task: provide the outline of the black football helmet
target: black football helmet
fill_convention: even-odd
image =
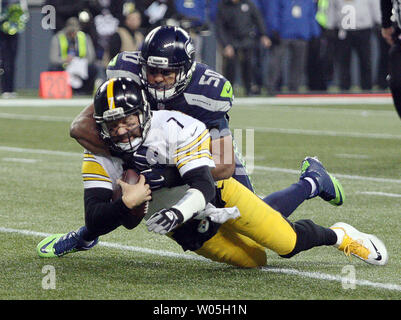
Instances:
[[[161,26],[152,30],[146,37],[142,46],[140,61],[142,66],[141,78],[148,92],[158,101],[166,101],[178,95],[185,89],[192,77],[192,73],[196,66],[195,57],[195,49],[191,38],[185,30],[179,27],[173,26]],[[150,84],[147,78],[147,70],[152,68],[170,70],[176,72],[175,83],[172,87],[162,88]]]
[[[144,91],[142,87],[133,80],[129,78],[121,78],[111,78],[100,86],[97,91],[94,98],[94,117],[100,128],[100,134],[103,140],[111,147],[113,151],[120,152],[131,152],[136,150],[143,142],[146,136],[150,126],[151,110]],[[131,142],[131,135],[137,128],[137,126],[127,133],[129,142],[126,143],[120,142],[122,137],[111,137],[108,124],[114,121],[122,119],[133,114],[138,115],[139,125],[141,132],[141,137],[136,137]]]

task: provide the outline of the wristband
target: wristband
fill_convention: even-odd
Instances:
[[[184,222],[192,218],[196,213],[205,209],[206,205],[206,201],[204,197],[202,192],[197,189],[191,188],[188,189],[183,198],[180,199],[177,204],[171,207],[176,209],[183,214],[183,221]]]

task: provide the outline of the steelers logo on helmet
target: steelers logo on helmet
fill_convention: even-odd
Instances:
[[[151,110],[142,87],[129,78],[113,78],[108,80],[100,86],[95,95],[94,102],[95,111],[94,117],[100,129],[101,138],[108,144],[111,149],[117,152],[131,152],[136,150],[143,142],[146,136],[150,126]]]
[[[162,26],[156,28],[150,32],[144,41],[141,52],[140,62],[142,66],[141,79],[145,87],[152,97],[158,102],[163,102],[173,98],[180,94],[187,86],[191,78],[196,65],[194,57],[195,55],[195,49],[190,36],[186,31],[181,28],[172,26]]]

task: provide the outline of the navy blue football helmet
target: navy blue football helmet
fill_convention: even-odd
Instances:
[[[142,67],[141,77],[144,84],[149,93],[158,101],[166,101],[180,94],[186,87],[191,79],[192,73],[195,68],[195,49],[191,38],[185,30],[179,27],[171,26],[161,26],[152,30],[146,37],[142,47],[140,60]],[[147,77],[148,72],[166,74],[172,71],[175,71],[175,83],[171,86],[160,87],[160,85],[150,84]]]

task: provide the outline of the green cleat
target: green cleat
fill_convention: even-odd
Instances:
[[[55,253],[54,244],[63,236],[66,234],[55,234],[50,236],[49,236],[42,240],[37,246],[37,252],[39,256],[39,257],[46,258],[50,258],[59,256]]]
[[[324,200],[335,206],[339,206],[343,204],[345,200],[345,194],[343,188],[341,184],[335,177],[328,173],[319,160],[315,157],[306,157],[302,163],[301,168],[301,175],[299,179],[310,178],[315,182],[317,187],[315,192],[310,197],[320,196]]]
[[[46,258],[60,257],[66,254],[75,252],[79,251],[88,250],[95,246],[98,242],[98,238],[89,243],[83,240],[81,235],[85,227],[81,227],[78,231],[72,231],[66,234],[55,234],[47,237],[40,242],[37,246],[37,252],[39,257]]]

